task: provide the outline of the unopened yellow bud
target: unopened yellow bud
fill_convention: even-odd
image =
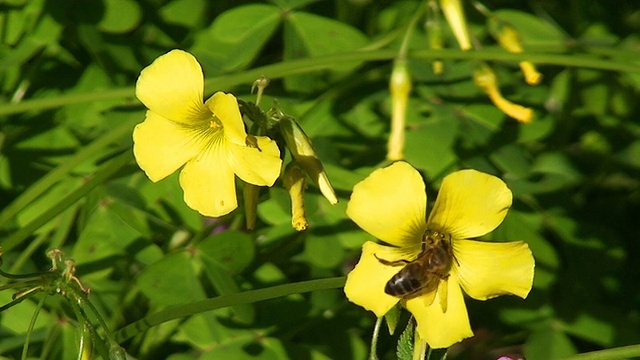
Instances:
[[[519,65],[524,75],[526,83],[530,85],[536,85],[540,83],[542,79],[542,74],[537,71],[534,64],[528,61],[524,61],[519,63]]]
[[[440,0],[440,6],[456,38],[459,45],[462,50],[468,50],[472,47],[463,8],[460,0]]]
[[[405,139],[405,132],[406,112],[409,96],[412,86],[409,72],[408,72],[406,60],[397,59],[394,64],[389,84],[389,88],[391,93],[392,103],[392,109],[391,130],[388,145],[387,159],[392,160],[399,160],[403,159],[403,151]]]
[[[287,146],[293,157],[301,168],[306,172],[313,181],[319,188],[324,197],[334,206],[338,201],[336,195],[322,164],[312,145],[310,140],[298,123],[292,118],[288,116],[284,116],[279,120],[279,125]]]
[[[439,14],[439,9],[436,0],[429,0],[427,10],[427,20],[425,25],[428,37],[428,41],[430,49],[438,50],[443,48],[443,34],[442,23]],[[432,63],[432,67],[434,74],[439,75],[443,73],[443,64],[441,60],[434,60]]]
[[[527,123],[533,119],[533,110],[513,103],[504,98],[500,92],[495,74],[491,68],[485,64],[484,64],[474,69],[474,80],[477,86],[481,88],[489,97],[496,107],[502,111],[507,115],[521,122]]]
[[[506,50],[513,53],[521,53],[524,51],[522,45],[520,35],[514,27],[507,23],[490,17],[490,25],[489,27],[500,45]],[[519,65],[525,77],[525,81],[530,85],[536,85],[540,83],[542,76],[531,62],[527,61],[519,62]]]
[[[248,183],[244,183],[243,190],[244,205],[246,221],[246,225],[247,229],[252,230],[255,228],[257,213],[257,208],[259,192],[259,186],[252,184]]]
[[[283,178],[284,185],[288,191],[291,199],[292,219],[292,227],[297,231],[304,231],[308,226],[304,203],[304,191],[306,184],[306,175],[294,160],[290,163],[287,166],[284,173]]]

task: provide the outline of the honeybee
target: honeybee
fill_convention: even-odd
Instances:
[[[422,248],[416,259],[411,261],[403,259],[395,261],[390,261],[379,258],[374,254],[377,260],[384,265],[393,266],[405,266],[401,270],[392,277],[386,284],[384,289],[387,294],[404,299],[408,299],[436,289],[440,281],[448,278],[453,258],[450,237],[439,231],[427,229],[423,235],[421,246]]]

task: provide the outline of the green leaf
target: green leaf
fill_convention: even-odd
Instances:
[[[309,4],[311,4],[320,1],[318,0],[269,0],[284,10],[290,10],[296,8],[301,8]]]
[[[253,239],[248,234],[237,231],[227,230],[208,237],[197,246],[199,253],[203,258],[214,262],[228,271],[235,274],[242,272],[252,261],[255,255],[255,249]]]
[[[192,255],[187,251],[180,251],[168,255],[159,261],[149,266],[143,270],[137,278],[136,282],[141,292],[145,295],[155,304],[162,306],[166,306],[189,303],[195,301],[204,299],[205,295],[196,273],[193,268],[193,262]]]
[[[407,326],[399,337],[396,349],[396,353],[398,360],[413,360],[414,338],[414,321],[412,320],[408,322]]]
[[[551,174],[561,176],[565,179],[567,184],[579,181],[582,177],[580,173],[575,168],[565,154],[558,152],[550,152],[539,155],[532,167],[531,171],[546,174]]]
[[[29,204],[17,214],[17,223],[20,228],[38,218],[50,208],[52,203],[63,195],[73,192],[81,183],[80,179],[69,178],[68,180],[60,182],[52,187],[50,191],[41,196]],[[59,219],[62,214],[60,214],[42,226],[37,229],[33,234],[41,234],[46,233],[54,229],[57,225],[57,219]],[[76,206],[73,206],[65,211],[67,211],[72,213],[76,211]]]
[[[136,1],[130,0],[103,0],[104,8],[104,15],[97,25],[99,29],[105,32],[118,34],[131,31],[139,24],[142,19],[142,10]]]
[[[16,334],[25,334],[29,326],[29,321],[37,308],[37,304],[28,299],[20,303],[3,312],[0,318],[0,328],[7,330]],[[46,308],[41,308],[34,327],[34,331],[50,327],[55,321],[55,316],[48,312]],[[5,290],[0,292],[0,304],[3,305],[11,302],[13,293],[10,291]],[[44,297],[44,294],[39,295]]]
[[[335,236],[331,235],[325,236],[313,234],[309,234],[305,242],[305,246],[303,254],[305,258],[309,263],[322,268],[334,268],[343,262],[345,254],[339,240]]]
[[[180,325],[178,334],[174,337],[176,341],[187,341],[202,349],[205,349],[221,345],[232,333],[235,337],[241,334],[233,334],[235,330],[227,328],[221,324],[218,318],[220,311],[214,312],[207,312],[190,317]]]
[[[134,221],[135,217],[129,213],[128,209],[119,204],[112,204],[110,205],[102,204],[92,213],[73,250],[73,258],[80,264],[84,266],[89,266],[94,271],[103,271],[105,276],[113,270],[112,266],[107,266],[101,262],[108,261],[113,265],[114,258],[123,257],[127,253],[127,249],[141,234],[136,228],[131,226],[132,223],[137,226]],[[118,209],[115,212],[112,207]]]
[[[240,272],[249,265],[253,259],[255,252],[252,239],[248,235],[235,231],[226,231],[209,237],[197,246],[198,254],[204,266],[204,270],[217,292],[221,295],[225,295],[237,293],[241,290],[231,274]],[[248,324],[254,322],[255,310],[251,304],[243,304],[232,307],[232,310],[241,322]]]
[[[601,346],[606,348],[612,346],[615,338],[617,330],[615,329],[617,322],[613,322],[614,318],[607,313],[608,311],[603,307],[599,307],[599,309],[593,309],[588,313],[582,312],[570,321],[567,321],[564,328],[567,333],[600,345]]]
[[[287,224],[291,228],[291,208],[289,195],[285,189],[277,187],[273,187],[269,189],[270,199],[267,201],[263,202],[258,205],[258,213],[261,219],[272,225],[283,225]]]
[[[453,151],[452,146],[456,138],[458,130],[458,122],[453,119],[447,119],[440,117],[436,117],[416,126],[412,129],[408,129],[406,133],[405,156],[406,160],[414,166],[426,172],[428,178],[433,178],[439,176],[456,161],[457,157]]]
[[[289,13],[286,19],[284,30],[285,37],[284,46],[285,59],[295,59],[305,57],[315,57],[340,52],[359,49],[367,44],[367,38],[358,30],[342,22],[313,14],[299,11]],[[307,93],[315,91],[327,85],[327,77],[323,74],[316,75],[299,75],[285,78],[285,86],[290,91],[296,91]],[[353,63],[345,63],[331,69],[338,72],[344,72],[350,70],[359,65],[358,61]]]
[[[569,338],[555,326],[550,323],[533,332],[525,344],[524,353],[525,357],[529,360],[540,360],[557,359],[566,356],[572,355],[576,353],[576,349]]]
[[[494,151],[490,156],[490,158],[503,173],[505,177],[525,178],[528,176],[530,168],[530,160],[528,154],[523,147],[515,144],[508,144]]]
[[[277,7],[261,4],[251,4],[233,8],[221,14],[206,31],[201,32],[196,36],[194,44],[191,49],[203,66],[205,73],[209,76],[226,71],[241,69],[245,67],[253,60],[275,31],[280,21],[280,12]]]
[[[286,357],[281,357],[278,350],[273,348],[279,340],[268,338],[264,338],[259,341],[257,339],[245,338],[241,338],[234,341],[229,341],[218,346],[203,354],[199,359],[204,360],[233,359],[239,359],[254,358],[262,360],[279,360],[286,359]],[[256,333],[255,338],[259,337]]]
[[[174,0],[167,3],[160,9],[159,14],[166,22],[183,26],[190,28],[199,28],[205,19],[207,7],[207,0]]]

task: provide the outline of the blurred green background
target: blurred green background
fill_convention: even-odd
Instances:
[[[90,299],[112,332],[175,304],[184,309],[197,300],[302,281],[344,276],[359,258],[360,246],[371,237],[346,218],[344,211],[352,186],[384,164],[390,117],[389,75],[407,26],[422,1],[326,0],[219,1],[193,0],[0,0],[0,245],[4,249],[2,270],[19,275],[50,269],[45,251],[55,246],[76,261],[78,279],[91,290]],[[460,52],[450,31],[444,24],[445,51],[430,52],[424,21],[418,21],[409,45],[408,59],[413,85],[407,116],[405,159],[424,174],[431,202],[444,175],[461,168],[473,168],[502,177],[514,193],[514,204],[503,224],[486,239],[528,241],[537,262],[534,288],[526,300],[506,296],[485,302],[466,299],[475,337],[451,348],[448,359],[496,359],[505,353],[524,353],[529,360],[557,358],[583,352],[640,343],[640,130],[640,7],[634,1],[596,2],[587,0],[518,2],[487,0],[482,4],[520,31],[526,53],[519,55],[507,54],[490,35],[486,18],[467,2],[464,9],[479,51]],[[195,54],[207,77],[206,96],[220,89],[252,102],[251,85],[261,74],[272,79],[262,103],[265,110],[276,98],[280,108],[297,119],[313,141],[341,201],[333,207],[311,185],[306,194],[309,229],[299,233],[291,228],[289,197],[281,182],[262,194],[256,231],[245,231],[242,208],[220,219],[205,219],[184,204],[176,174],[155,184],[148,180],[133,160],[131,130],[144,119],[144,107],[134,98],[134,85],[139,72],[158,56],[178,47]],[[375,315],[347,302],[339,287],[228,307],[162,323],[120,342],[131,357],[142,359],[367,359]],[[0,313],[0,358],[20,359],[33,313],[41,307],[30,337],[29,358],[77,359],[82,322],[63,295],[39,293]],[[473,82],[472,71],[479,58],[489,62],[497,74],[504,97],[535,110],[536,118],[529,124],[520,124],[497,109]],[[532,59],[545,77],[536,87],[525,84],[517,62]],[[394,358],[398,332],[390,336],[383,326],[377,352],[382,359]],[[444,60],[444,74],[434,75],[430,63],[436,58]],[[1,304],[10,303],[14,290],[0,291]]]

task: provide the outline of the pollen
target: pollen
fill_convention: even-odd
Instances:
[[[209,125],[211,129],[217,129],[222,127],[222,126],[217,119],[213,119],[211,120]]]

